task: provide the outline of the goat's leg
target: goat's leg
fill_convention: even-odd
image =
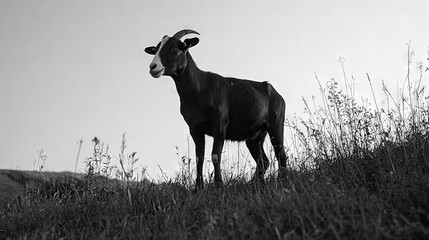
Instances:
[[[220,166],[221,160],[221,156],[224,142],[224,138],[216,137],[214,137],[214,140],[212,154],[212,161],[214,166],[215,176],[214,174],[215,184],[218,186],[222,186],[222,179]]]
[[[197,172],[196,185],[196,189],[200,189],[203,188],[203,179],[202,172],[204,160],[205,142],[205,137],[204,133],[199,132],[194,129],[191,129],[190,132],[195,144],[196,156]]]
[[[283,138],[283,124],[275,129],[272,129],[269,133],[272,145],[274,149],[275,155],[278,161],[279,165],[279,171],[278,175],[279,179],[284,179],[287,175],[286,167],[287,161],[287,156],[284,149]]]
[[[257,165],[254,179],[262,183],[264,182],[264,175],[269,166],[269,162],[268,158],[265,153],[263,147],[263,142],[265,138],[266,134],[267,133],[263,134],[259,137],[255,139],[250,139],[246,141],[246,145],[248,148]]]
[[[215,174],[214,173],[215,184],[219,187],[223,185],[222,180],[220,164],[221,164],[221,156],[224,143],[226,134],[226,128],[228,124],[228,121],[225,109],[227,109],[226,106],[220,105],[218,109],[214,111],[214,114],[210,120],[212,129],[213,136],[212,161],[214,166],[214,170]]]

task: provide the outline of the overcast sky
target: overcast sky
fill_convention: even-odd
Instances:
[[[409,41],[416,53],[415,61],[424,61],[428,57],[429,35],[429,1],[375,1],[371,0],[357,1],[332,0],[316,1],[117,1],[60,0],[14,1],[0,0],[0,168],[33,170],[33,160],[37,158],[37,150],[44,149],[47,156],[46,169],[57,171],[73,171],[78,147],[76,141],[84,140],[78,168],[83,171],[85,157],[90,156],[92,147],[91,140],[95,135],[111,147],[111,153],[117,157],[122,134],[127,133],[128,152],[136,151],[140,159],[139,165],[147,167],[152,178],[160,174],[159,166],[170,177],[179,169],[175,145],[183,156],[187,150],[188,128],[179,111],[179,99],[172,79],[168,77],[153,79],[148,72],[152,57],[142,52],[145,47],[157,44],[165,34],[171,35],[184,28],[190,28],[200,32],[200,43],[190,51],[199,68],[224,75],[271,82],[287,101],[287,117],[303,114],[302,97],[318,96],[318,86],[314,76],[316,72],[323,84],[331,78],[343,79],[338,59],[343,56],[348,75],[356,77],[356,96],[370,97],[365,73],[370,74],[375,88],[381,90],[382,79],[394,88],[403,81],[406,74],[406,45]],[[195,157],[191,140],[191,156]]]

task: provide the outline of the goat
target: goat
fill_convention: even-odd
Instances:
[[[229,77],[223,77],[215,73],[200,70],[196,65],[188,50],[199,43],[199,39],[195,37],[181,41],[186,34],[200,34],[196,31],[186,29],[178,32],[171,37],[165,35],[157,46],[145,47],[145,52],[151,55],[155,55],[150,65],[150,73],[155,79],[165,75],[173,78],[180,100],[180,111],[189,128],[191,136],[195,144],[197,169],[196,189],[203,188],[203,179],[202,174],[205,146],[205,134],[213,137],[213,146],[211,158],[214,166],[214,177],[216,186],[222,186],[222,180],[220,167],[222,150],[225,140],[240,141],[245,141],[248,148],[257,165],[254,179],[263,183],[265,173],[269,165],[269,161],[263,149],[263,143],[268,132],[279,164],[279,178],[285,177],[287,157],[283,145],[284,135],[285,101],[269,82],[259,82]]]

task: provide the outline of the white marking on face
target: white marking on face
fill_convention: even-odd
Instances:
[[[165,68],[162,63],[159,55],[164,44],[168,41],[169,38],[166,34],[161,41],[160,44],[159,48],[152,61],[150,65],[151,66],[150,73],[154,78],[158,78],[162,76],[164,74]],[[154,66],[154,68],[151,67]]]
[[[219,160],[218,156],[216,155],[218,154],[212,154],[212,162],[215,164],[217,164]]]

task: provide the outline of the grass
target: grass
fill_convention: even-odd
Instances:
[[[36,189],[29,188],[17,195],[9,205],[1,210],[0,227],[0,238],[21,239],[253,239],[429,239],[429,104],[422,82],[425,76],[424,68],[420,63],[415,81],[409,69],[400,99],[394,99],[389,91],[384,87],[386,99],[380,106],[374,96],[374,110],[365,102],[358,104],[354,96],[353,81],[344,76],[345,90],[341,90],[337,81],[331,79],[324,88],[316,76],[321,88],[322,106],[305,102],[307,116],[286,122],[294,138],[288,153],[292,162],[300,162],[298,166],[289,168],[289,178],[281,182],[276,179],[275,173],[269,173],[264,187],[254,185],[243,175],[226,178],[224,188],[218,189],[210,184],[204,189],[194,193],[192,187],[193,180],[188,158],[184,158],[182,169],[187,169],[174,179],[157,184],[144,179],[136,179],[136,153],[125,154],[125,137],[118,159],[121,167],[114,167],[107,148],[98,139],[94,139],[94,154],[87,158],[87,174],[83,181],[70,180],[63,182],[50,182]],[[372,87],[371,77],[367,74],[367,79]],[[408,52],[410,67],[412,53]]]

